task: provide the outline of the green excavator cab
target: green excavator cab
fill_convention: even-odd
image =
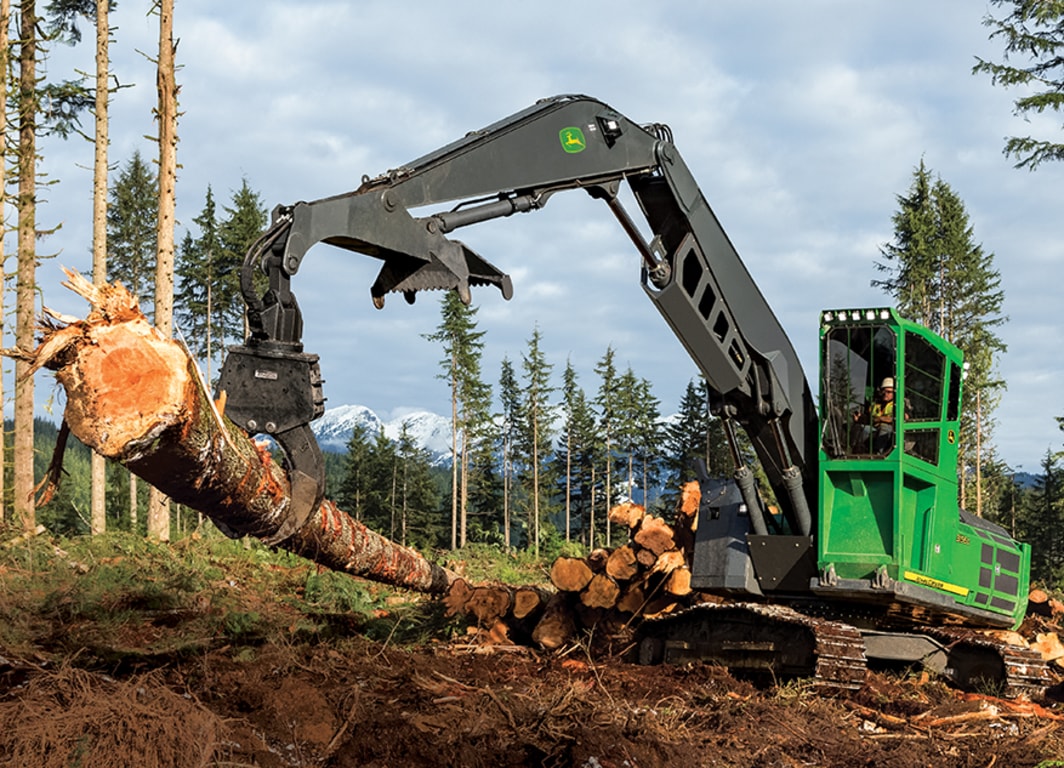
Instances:
[[[852,599],[895,616],[947,615],[970,625],[1016,627],[1023,618],[1029,584],[1030,546],[1015,541],[1001,528],[959,508],[957,457],[964,364],[961,350],[929,330],[903,318],[891,308],[828,310],[821,314],[821,423],[818,534],[818,579],[813,591],[828,599]]]

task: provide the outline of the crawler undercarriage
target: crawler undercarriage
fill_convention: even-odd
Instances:
[[[955,628],[921,628],[905,632],[862,629],[838,619],[813,616],[783,605],[740,603],[732,604],[705,604],[645,622],[639,630],[638,655],[641,664],[701,662],[717,663],[732,670],[766,674],[777,680],[798,677],[809,677],[822,689],[858,689],[864,684],[869,662],[894,665],[917,665],[941,675],[965,690],[993,690],[1006,696],[1037,695],[1049,684],[1047,667],[1038,652],[1008,643],[990,631]]]

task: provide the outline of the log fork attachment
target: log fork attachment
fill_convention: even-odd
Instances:
[[[275,535],[266,543],[279,544],[300,529],[325,497],[324,459],[309,424],[324,413],[323,382],[317,356],[303,351],[301,313],[289,282],[310,246],[321,241],[350,246],[348,227],[361,218],[369,218],[368,231],[386,231],[382,226],[374,229],[372,212],[382,204],[377,196],[351,196],[274,210],[272,227],[250,248],[241,271],[241,284],[250,332],[244,344],[229,348],[217,388],[226,395],[226,415],[250,435],[266,434],[282,449],[291,488],[288,512]],[[411,304],[417,291],[454,289],[467,305],[471,299],[470,285],[496,285],[508,300],[512,294],[511,279],[458,241],[449,241],[440,234],[451,224],[436,217],[418,228],[426,240],[422,258],[383,247],[373,252],[384,261],[370,294],[375,307],[383,308],[385,294],[398,291]],[[268,277],[268,287],[260,298],[255,287],[255,270],[260,270]],[[502,206],[492,206],[492,215],[504,215]],[[339,231],[330,228],[340,219],[344,220]]]

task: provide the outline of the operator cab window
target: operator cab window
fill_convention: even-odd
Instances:
[[[906,410],[904,443],[905,453],[937,465],[945,397],[946,360],[944,354],[919,335],[908,332],[905,339],[905,406]],[[951,397],[951,404],[957,398]]]
[[[864,458],[885,456],[894,449],[894,418],[887,424],[876,425],[873,410],[878,401],[878,409],[883,411],[884,405],[880,391],[886,381],[893,388],[897,357],[897,339],[893,329],[887,326],[844,326],[830,329],[825,335],[823,378],[821,385],[824,395],[822,448],[831,458]]]

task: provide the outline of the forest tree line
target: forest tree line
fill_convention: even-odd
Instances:
[[[532,329],[526,349],[492,374],[480,369],[484,339],[472,309],[446,294],[437,331],[428,337],[442,349],[441,368],[451,394],[454,462],[442,476],[407,435],[396,442],[356,431],[341,462],[330,458],[331,490],[352,513],[397,539],[428,546],[459,547],[472,540],[539,550],[543,545],[572,538],[588,546],[611,542],[604,512],[623,495],[658,487],[673,491],[691,474],[691,459],[701,456],[713,471],[730,472],[735,464],[703,381],[688,382],[677,417],[665,422],[650,382],[630,368],[619,370],[612,347],[598,360],[595,386],[583,388],[571,363],[545,360],[538,329]],[[112,173],[107,154],[108,103],[119,94],[109,82],[108,50],[115,32],[108,24],[109,0],[53,0],[39,13],[35,2],[0,0],[0,46],[5,74],[0,127],[3,182],[16,216],[15,344],[31,349],[36,321],[38,241],[43,229],[37,222],[39,138],[78,135],[94,140],[93,280],[120,280],[139,296],[159,327],[184,339],[213,379],[226,346],[244,338],[238,271],[245,252],[266,226],[266,210],[246,179],[221,210],[208,186],[201,211],[179,241],[173,215],[177,114],[172,0],[153,4],[159,23],[156,168],[137,151]],[[963,506],[996,521],[1021,538],[1035,542],[1035,577],[1057,583],[1064,575],[1058,540],[1064,527],[1064,486],[1060,454],[1048,448],[1033,488],[1021,487],[994,445],[995,411],[1006,385],[999,373],[1004,296],[993,256],[977,242],[961,196],[920,161],[893,217],[895,237],[881,248],[873,282],[906,314],[965,350],[968,362],[959,472]],[[30,530],[39,521],[61,531],[101,531],[109,525],[147,531],[165,540],[174,521],[182,531],[189,511],[171,509],[130,475],[74,450],[68,458],[66,490],[38,511],[32,494],[51,429],[35,415],[33,381],[16,362],[13,417],[3,439],[3,519]],[[1005,63],[979,61],[974,70],[989,75],[995,85],[1031,84],[1035,89],[1015,102],[1018,113],[1057,110],[1064,101],[1064,84],[1053,52],[1064,43],[1059,6],[992,0],[1006,15],[985,18],[992,36],[1004,42]],[[49,45],[82,43],[79,21],[95,28],[96,78],[39,76],[38,66]],[[1033,137],[1013,137],[1004,149],[1024,169],[1064,158],[1062,144]],[[1023,67],[1006,57],[1025,52],[1034,62]],[[96,122],[90,137],[81,121],[89,113]],[[668,494],[640,501],[668,506]],[[750,460],[748,449],[739,445],[739,459]],[[92,464],[87,480],[80,463]]]

